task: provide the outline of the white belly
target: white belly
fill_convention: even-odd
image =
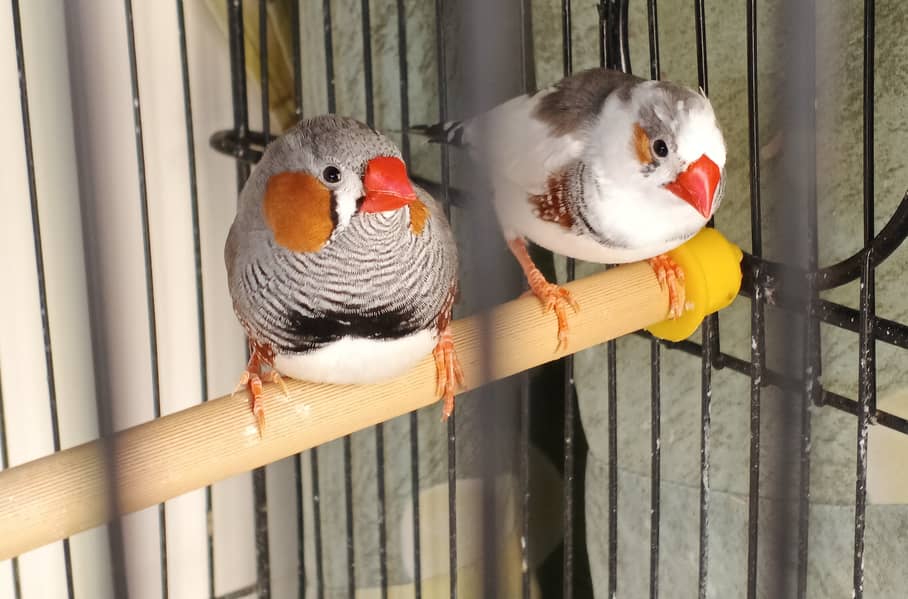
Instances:
[[[302,380],[321,383],[350,384],[365,384],[395,377],[406,372],[432,351],[436,341],[435,330],[423,330],[405,337],[389,340],[380,340],[351,337],[345,337],[317,350],[303,354],[280,354],[275,357],[274,368],[283,375]]]
[[[647,229],[642,225],[636,230],[652,233],[629,247],[618,247],[606,245],[589,236],[579,235],[559,224],[540,219],[533,211],[533,205],[526,199],[526,193],[514,190],[505,186],[499,186],[494,203],[499,222],[507,239],[523,236],[536,244],[558,254],[590,262],[609,264],[617,264],[635,262],[653,257],[673,249],[695,234],[706,223],[693,223],[692,227],[685,222],[669,218],[662,228],[657,229],[656,224],[651,222]],[[687,217],[690,210],[682,210],[682,217]],[[682,235],[684,230],[691,230],[687,236]]]

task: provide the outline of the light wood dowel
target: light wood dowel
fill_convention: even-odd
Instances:
[[[189,491],[272,462],[436,402],[434,364],[429,356],[407,375],[381,384],[356,386],[319,385],[287,379],[289,398],[285,398],[273,384],[265,387],[266,428],[261,439],[245,393],[222,397],[123,431],[106,440],[110,452],[97,440],[0,472],[0,561],[109,521],[112,517],[146,508]],[[567,352],[554,353],[557,342],[556,319],[552,313],[544,314],[536,297],[525,297],[499,306],[482,319],[476,316],[453,322],[453,334],[469,390],[481,385],[483,353],[480,343],[483,321],[491,327],[487,337],[493,341],[486,371],[491,380],[502,378],[664,320],[669,302],[648,263],[638,263],[619,267],[567,284],[582,309],[576,314],[570,313],[570,338]],[[118,505],[112,507],[109,498],[116,496]],[[108,465],[105,456],[115,456]]]

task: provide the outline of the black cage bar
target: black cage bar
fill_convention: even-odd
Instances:
[[[908,194],[878,233],[874,231],[873,139],[874,1],[865,1],[864,46],[864,186],[863,196],[864,248],[852,257],[822,268],[816,261],[816,190],[809,184],[804,195],[792,199],[806,219],[805,262],[773,262],[764,258],[764,204],[761,200],[760,120],[758,58],[757,0],[746,0],[747,82],[751,252],[744,257],[742,295],[751,299],[751,353],[748,361],[722,351],[719,340],[720,319],[714,315],[703,324],[702,341],[670,343],[650,338],[651,402],[651,481],[649,595],[660,596],[659,562],[667,557],[660,552],[661,488],[660,407],[665,390],[661,384],[661,352],[680,351],[702,357],[699,597],[707,597],[710,521],[709,453],[712,376],[714,369],[730,369],[750,378],[749,427],[748,500],[746,596],[757,597],[760,535],[761,451],[762,393],[769,386],[781,390],[798,408],[792,412],[792,444],[802,454],[797,466],[797,507],[792,520],[781,518],[766,542],[783,545],[790,540],[783,527],[798,531],[795,549],[786,550],[798,563],[795,585],[798,598],[806,595],[806,577],[811,406],[828,406],[857,416],[857,466],[855,479],[854,594],[862,597],[868,427],[875,424],[908,434],[908,420],[876,408],[874,347],[877,340],[908,350],[908,325],[876,316],[874,308],[874,271],[908,235]],[[574,507],[580,505],[576,465],[573,359],[564,359],[562,394],[563,413],[564,539],[559,589],[562,597],[577,597],[575,560],[587,560],[585,552],[575,553],[578,519]],[[857,401],[825,389],[820,379],[820,322],[860,334],[860,387]],[[618,495],[617,344],[609,342],[606,366],[609,440],[608,597],[618,593]],[[604,0],[598,4],[601,65],[631,71],[627,1]],[[768,369],[768,352],[786,350],[766,340],[767,309],[800,321],[804,369],[799,372]],[[539,407],[525,382],[520,415],[523,561],[527,559],[530,532],[528,454],[531,426]],[[435,1],[439,121],[448,119],[447,51],[452,32],[448,28],[445,2]],[[212,135],[213,147],[236,156],[239,164],[258,159],[265,138],[240,126]],[[690,25],[700,87],[708,93],[707,2],[694,0],[694,20]],[[396,0],[400,75],[401,131],[409,127],[406,1]],[[418,489],[418,427],[415,414],[410,417],[414,508],[415,596],[421,597]],[[456,575],[456,440],[453,417],[449,423],[449,454],[450,565]],[[374,122],[369,2],[362,4],[363,58],[367,121]],[[647,0],[646,11],[649,40],[649,76],[660,78],[659,13],[657,0]],[[563,72],[569,75],[573,69],[572,1],[561,1]],[[817,293],[859,279],[862,286],[858,309],[820,298]],[[451,188],[448,149],[441,146],[441,182],[426,181],[449,208],[464,191]],[[324,3],[329,109],[333,109],[330,1]],[[245,81],[239,63],[234,62],[238,124],[243,122]],[[514,19],[521,23],[524,40],[532,37],[529,3],[515,3]],[[387,593],[386,541],[382,530],[378,558],[382,563],[382,597]],[[798,13],[806,28],[813,28],[813,5]],[[376,429],[379,476],[383,471],[381,426]],[[383,480],[378,481],[379,520],[384,527]],[[810,36],[799,45],[812,61],[816,50]],[[796,105],[811,87],[793,89],[788,97]],[[348,566],[351,598],[356,587],[352,556]],[[299,87],[300,77],[303,59],[297,50],[294,66]],[[529,597],[529,579],[523,570],[522,596]],[[409,159],[410,140],[402,136],[403,155]],[[450,595],[457,595],[457,576],[451,576]],[[567,260],[567,278],[574,277],[574,260]],[[776,584],[779,591],[791,588],[783,581]],[[316,451],[312,451],[313,469],[317,468]],[[348,526],[353,521],[348,499]],[[348,546],[352,547],[352,530],[348,530]],[[323,543],[316,529],[316,547]],[[242,33],[234,29],[232,40]]]
[[[458,481],[467,475],[462,452],[475,446],[495,454],[503,446],[513,449],[520,547],[520,597],[531,597],[530,563],[537,523],[530,517],[537,472],[532,467],[531,446],[551,457],[561,479],[561,543],[538,566],[538,585],[544,597],[622,596],[620,523],[636,506],[620,503],[620,475],[628,433],[620,425],[623,377],[648,378],[648,482],[647,587],[650,598],[674,594],[706,598],[716,569],[715,537],[727,531],[717,529],[711,474],[715,474],[713,396],[726,372],[747,383],[745,458],[738,467],[746,472],[745,583],[741,596],[808,596],[812,526],[811,465],[818,459],[811,430],[820,409],[853,416],[854,478],[845,480],[854,498],[852,553],[839,561],[850,565],[853,597],[864,597],[868,514],[868,446],[874,426],[908,435],[908,418],[878,407],[878,348],[895,349],[908,364],[908,323],[877,314],[878,269],[894,255],[908,235],[908,190],[879,226],[877,201],[883,187],[875,177],[877,97],[877,2],[864,0],[861,10],[861,90],[860,193],[862,244],[858,251],[831,264],[821,264],[817,143],[819,71],[824,60],[817,28],[818,2],[787,3],[779,17],[792,27],[768,50],[760,25],[766,2],[743,0],[747,115],[739,115],[747,147],[728,148],[745,158],[750,251],[745,253],[739,302],[748,302],[750,350],[744,355],[729,348],[726,316],[710,315],[693,338],[673,344],[640,332],[648,357],[638,375],[619,368],[619,341],[607,342],[601,366],[607,458],[606,564],[590,564],[586,477],[592,439],[581,420],[574,355],[521,376],[512,389],[502,385],[482,390],[482,438],[466,435],[455,417],[427,432],[413,412],[408,417],[409,500],[412,506],[412,581],[414,597],[423,597],[425,510],[420,498],[425,471],[419,461],[427,437],[440,431],[444,438],[448,536],[446,543],[450,598],[458,597],[458,537],[467,523],[458,512]],[[346,595],[354,598],[364,573],[376,563],[381,597],[388,597],[392,585],[387,459],[390,438],[386,422],[363,434],[374,434],[374,454],[362,455],[349,435],[340,442],[341,469],[333,473],[317,448],[293,458],[299,595],[325,597],[332,546],[343,546]],[[339,14],[337,1],[292,2],[292,112],[300,119],[316,114],[304,101],[304,75],[319,74],[328,112],[339,111],[337,55],[350,44],[334,34],[342,23],[358,20],[362,106],[358,108],[369,125],[405,133],[415,121],[412,91],[424,76],[413,63],[412,0],[361,0],[357,14]],[[431,44],[436,74],[433,119],[444,121],[481,104],[512,83],[526,93],[536,89],[537,72],[533,4],[530,0],[435,2]],[[209,146],[234,158],[239,190],[272,137],[268,0],[225,0],[233,121],[210,135]],[[600,65],[658,79],[666,74],[665,11],[657,1],[599,0],[593,12],[581,13],[580,2],[551,0],[548,15],[560,17],[559,74],[571,75],[581,49],[596,47]],[[696,533],[696,589],[674,589],[659,568],[675,558],[664,546],[664,523],[677,516],[666,507],[663,442],[666,408],[677,393],[667,382],[668,363],[685,354],[696,358],[699,414],[696,501]],[[161,415],[158,333],[145,152],[133,2],[123,0],[142,244],[154,418]],[[10,1],[28,182],[54,451],[61,448],[42,241],[24,48],[18,0]],[[190,191],[202,399],[209,397],[197,152],[207,151],[194,138],[189,64],[184,2],[176,1]],[[475,195],[453,150],[440,146],[433,176],[412,175],[440,200],[456,229],[483,224],[469,213]],[[267,473],[264,467],[253,472],[256,584],[219,597],[272,596]],[[704,94],[722,94],[721,84],[710,82],[710,34],[716,0],[690,0],[690,22],[669,24],[688,35],[691,70]],[[857,387],[853,396],[823,385],[824,329],[855,333]],[[500,588],[492,482],[505,461],[497,454],[484,463],[483,529],[484,594],[491,597]],[[262,131],[250,129],[250,85],[244,3],[258,8],[258,62]],[[323,60],[304,54],[301,22],[303,5],[318,8],[323,34]],[[109,530],[116,594],[125,597],[127,576],[121,526],[114,522]],[[782,168],[764,158],[764,124],[774,119],[783,124]],[[376,30],[387,22],[398,53],[392,81],[376,50]],[[490,302],[490,290],[509,275],[483,263],[473,303]],[[167,509],[156,507],[163,594],[168,595]],[[399,93],[399,123],[382,122],[375,98],[390,85]],[[367,503],[355,499],[355,464],[367,461],[376,468]],[[111,433],[114,408],[100,376],[99,418],[102,435]],[[3,403],[14,401],[0,389],[0,469],[10,466]],[[61,545],[68,597],[75,596],[70,539]],[[357,540],[375,535],[374,564],[358,563]],[[208,595],[215,599],[214,541],[208,528]],[[325,534],[324,518],[342,513],[343,540]],[[768,81],[760,68],[775,57],[784,81]],[[13,597],[21,598],[19,557],[11,561]],[[646,38],[631,39],[631,18],[646,18]],[[324,489],[336,479],[344,501],[324,502]],[[400,146],[408,165],[416,153],[414,141],[401,133]],[[357,515],[374,509],[375,529],[357,528]],[[852,284],[857,290],[849,304],[830,292]],[[715,227],[748,216],[720,210]],[[769,106],[760,94],[776,82],[779,96]],[[579,265],[567,258],[559,270],[573,280]],[[484,64],[475,49],[496,48],[501,51]],[[777,427],[778,447],[765,444],[767,426]],[[546,268],[554,273],[560,260],[541,251]],[[468,54],[475,73],[454,60]],[[212,489],[205,490],[206,509],[212,514]],[[630,64],[633,50],[649,64]],[[311,493],[304,492],[304,467],[308,469]],[[596,23],[581,22],[577,14],[595,15]],[[470,253],[489,257],[492,245]],[[478,12],[496,15],[477,25]],[[764,497],[780,498],[768,510]],[[496,69],[513,66],[506,78]]]

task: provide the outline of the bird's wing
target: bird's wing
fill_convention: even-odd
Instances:
[[[601,69],[590,69],[566,78],[555,85],[534,94],[516,97],[471,120],[464,122],[462,138],[486,164],[493,182],[497,177],[503,177],[528,193],[534,195],[544,193],[548,177],[580,158],[585,146],[587,131],[599,115],[603,104],[608,96],[616,92],[620,93],[641,80],[623,73]]]

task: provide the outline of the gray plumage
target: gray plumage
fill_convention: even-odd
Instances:
[[[242,191],[238,213],[229,233],[225,249],[229,285],[236,313],[251,339],[271,346],[277,354],[307,353],[347,336],[371,339],[393,339],[436,327],[440,316],[447,318],[457,273],[456,245],[447,222],[438,204],[426,192],[414,186],[420,200],[428,209],[429,217],[420,233],[411,230],[410,207],[385,212],[365,213],[358,209],[362,196],[362,179],[367,161],[378,156],[401,157],[398,148],[384,136],[355,120],[328,115],[304,121],[270,145]],[[302,171],[318,177],[329,164],[340,169],[344,178],[332,191],[332,218],[336,225],[326,246],[315,252],[295,252],[278,245],[263,216],[262,200],[269,177],[285,171]]]

